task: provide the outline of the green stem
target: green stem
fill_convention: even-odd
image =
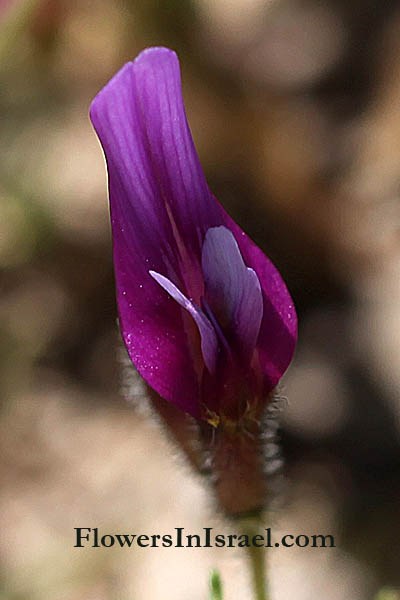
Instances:
[[[259,518],[255,517],[256,518],[244,518],[240,519],[242,530],[248,537],[250,541],[250,547],[248,548],[250,565],[252,575],[253,587],[256,600],[269,600],[269,595],[267,590],[265,551],[264,547],[259,548],[251,543],[251,539],[260,532],[261,526],[260,528],[261,522]]]
[[[210,581],[210,600],[223,600],[222,583],[220,577],[219,572],[215,570],[213,570],[211,574]]]

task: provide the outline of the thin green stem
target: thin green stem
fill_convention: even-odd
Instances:
[[[214,570],[213,570],[211,574],[210,581],[210,600],[223,600],[222,584],[220,576],[218,571]]]
[[[259,518],[253,517],[255,518],[245,518],[240,520],[243,531],[248,537],[250,542],[250,547],[248,549],[248,553],[251,571],[252,575],[253,587],[256,600],[269,600],[270,598],[267,589],[266,564],[265,557],[265,548],[263,547],[259,548],[252,544],[251,541],[254,536],[260,533],[260,528],[261,522]]]

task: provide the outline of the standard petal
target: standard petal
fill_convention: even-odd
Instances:
[[[153,271],[149,271],[150,275],[158,282],[161,287],[165,290],[175,299],[178,304],[188,311],[193,318],[198,328],[201,338],[201,350],[204,361],[208,369],[211,373],[215,373],[218,353],[218,345],[217,336],[213,326],[203,311],[190,300],[166,277]]]
[[[138,107],[133,64],[129,63],[123,68],[99,94],[92,103],[91,117],[104,149],[108,166],[110,203],[113,238],[113,247],[118,309],[122,334],[130,356],[140,373],[159,394],[194,416],[199,416],[199,381],[192,362],[189,343],[184,329],[180,307],[170,300],[148,274],[149,269],[166,272],[171,276],[179,271],[178,253],[170,219],[159,186],[159,182],[152,169],[152,157],[146,150],[145,136]]]
[[[150,154],[153,171],[156,175],[161,196],[167,205],[179,233],[185,244],[185,249],[200,258],[204,235],[209,228],[223,223],[221,207],[210,192],[202,170],[189,128],[185,112],[182,95],[180,71],[178,59],[174,52],[165,48],[149,48],[140,54],[134,64],[134,72],[137,102],[140,108],[141,120],[146,141],[146,151]]]
[[[235,348],[243,363],[250,363],[255,347],[263,314],[263,302],[261,288],[256,274],[253,269],[246,267],[234,236],[231,231],[223,226],[208,229],[206,234],[202,251],[202,268],[205,281],[206,296],[211,308],[222,328],[228,334],[228,339]]]
[[[174,255],[174,240],[168,215],[151,168],[151,158],[144,149],[145,139],[136,97],[133,63],[127,63],[96,97],[91,105],[90,116],[104,150],[108,168],[111,215],[114,235],[126,238],[135,259],[145,257],[159,265],[163,263],[161,252],[176,266]]]
[[[159,394],[195,416],[199,415],[199,380],[191,356],[190,345],[179,306],[168,298],[148,273],[149,269],[163,273],[181,285],[181,289],[199,302],[203,291],[200,262],[202,241],[207,229],[222,222],[222,210],[209,191],[192,141],[183,106],[178,59],[175,53],[165,48],[151,48],[141,53],[134,63],[127,63],[95,98],[91,106],[90,115],[103,147],[108,167],[109,189],[117,299],[121,331],[131,359],[143,377]]]

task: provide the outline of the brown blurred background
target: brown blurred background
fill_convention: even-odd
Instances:
[[[282,386],[289,402],[282,416],[282,451],[285,458],[285,492],[270,520],[276,533],[333,533],[337,549],[274,549],[270,554],[271,599],[369,600],[383,587],[400,587],[400,205],[400,3],[393,0],[136,0],[8,0],[0,3],[0,371],[1,383],[0,600],[206,599],[208,570],[217,565],[225,582],[226,600],[250,598],[248,575],[242,552],[230,549],[74,549],[74,527],[99,527],[102,533],[167,533],[180,525],[195,533],[208,525],[225,532],[234,529],[217,515],[200,480],[196,479],[153,423],[121,398],[105,167],[102,154],[87,116],[90,100],[122,64],[148,45],[168,45],[178,52],[182,65],[185,102],[193,134],[211,188],[230,213],[270,256],[284,275],[298,308],[300,327],[299,350]]]

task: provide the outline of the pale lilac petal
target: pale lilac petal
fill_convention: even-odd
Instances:
[[[158,282],[160,286],[170,294],[176,301],[181,306],[188,311],[196,323],[201,337],[201,349],[203,358],[206,366],[211,373],[215,373],[218,353],[218,343],[216,333],[213,326],[203,311],[190,300],[166,277],[153,271],[149,271],[150,275]]]
[[[224,218],[226,226],[232,231],[238,244],[245,263],[255,271],[261,286],[263,294],[263,315],[256,347],[259,355],[260,366],[268,381],[267,389],[272,390],[285,372],[293,357],[297,339],[297,316],[293,301],[287,288],[278,270],[262,251],[225,212]]]
[[[205,282],[206,296],[211,308],[222,328],[228,336],[228,340],[235,346],[237,352],[244,363],[250,362],[255,348],[263,313],[263,302],[261,288],[256,273],[245,265],[237,243],[231,231],[223,226],[208,229],[206,234],[202,252],[202,268]]]

